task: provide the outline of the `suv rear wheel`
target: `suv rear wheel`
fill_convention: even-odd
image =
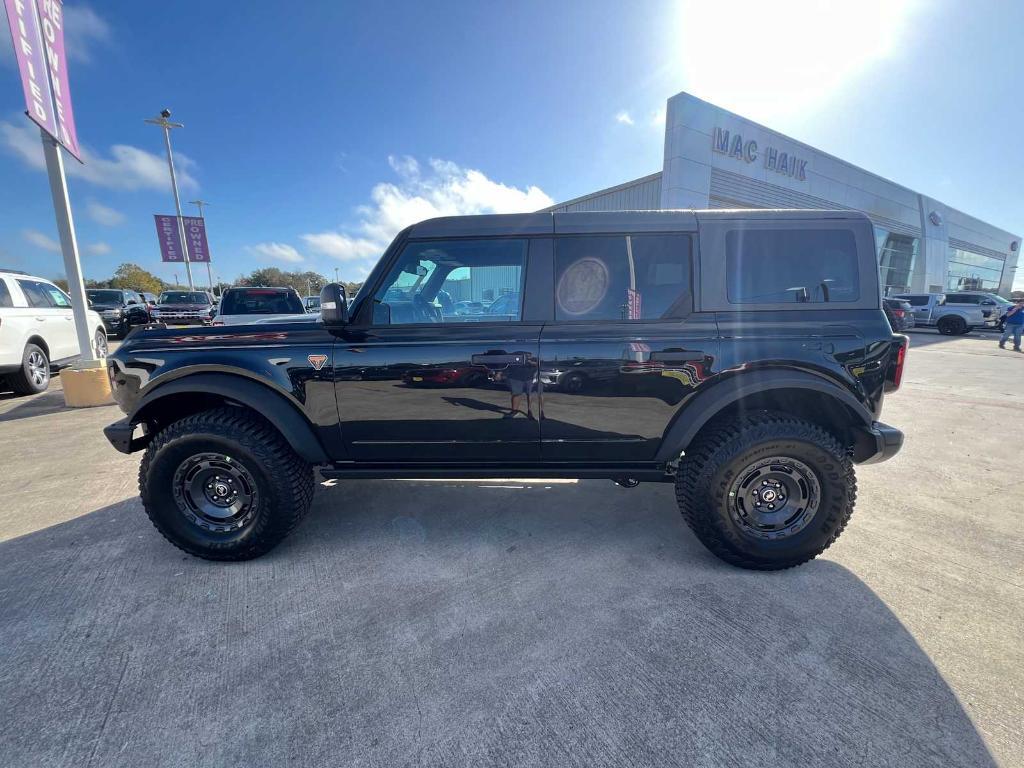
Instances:
[[[856,494],[856,483],[852,462],[836,438],[813,423],[783,414],[762,412],[715,425],[689,449],[680,464],[676,482],[677,499],[684,518],[699,540],[715,555],[731,564],[755,570],[776,570],[796,566],[813,559],[836,540],[852,515]]]
[[[224,407],[192,415],[170,425],[156,436],[147,449],[140,467],[139,485],[144,508],[156,528],[173,544],[192,555],[211,560],[248,560],[262,555],[284,540],[310,508],[313,492],[312,468],[295,453],[273,426],[256,414],[240,408]]]
[[[20,395],[27,395],[41,393],[47,389],[50,381],[50,362],[47,354],[41,347],[33,343],[28,343],[24,350],[21,368],[8,376],[13,393]]]

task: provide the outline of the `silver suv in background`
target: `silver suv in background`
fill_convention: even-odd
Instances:
[[[972,329],[984,327],[985,319],[981,306],[947,305],[945,293],[922,293],[920,294],[898,294],[887,298],[901,299],[908,302],[912,309],[916,327],[934,327],[943,335],[960,335],[969,333]]]

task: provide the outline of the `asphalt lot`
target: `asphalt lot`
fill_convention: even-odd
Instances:
[[[162,540],[148,523],[135,496],[138,456],[121,456],[106,444],[99,429],[120,416],[115,407],[65,411],[58,386],[31,400],[0,395],[0,443],[3,447],[0,520],[0,766],[633,765],[728,766],[832,765],[949,766],[1024,765],[1024,481],[1019,440],[1024,424],[1024,355],[998,350],[991,334],[953,338],[914,332],[904,387],[887,401],[885,419],[908,433],[905,450],[890,463],[860,468],[858,509],[838,544],[808,566],[777,574],[749,573],[724,565],[703,550],[681,522],[670,486],[644,484],[630,491],[603,481],[349,482],[318,489],[310,517],[284,545],[257,562],[224,565],[188,558]]]

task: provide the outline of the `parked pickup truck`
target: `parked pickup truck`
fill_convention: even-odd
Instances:
[[[907,301],[912,307],[916,327],[934,327],[943,335],[960,335],[969,333],[972,329],[982,327],[986,324],[986,319],[980,306],[955,305],[957,306],[946,305],[946,295],[941,293],[923,293],[921,294],[902,294],[890,297]]]

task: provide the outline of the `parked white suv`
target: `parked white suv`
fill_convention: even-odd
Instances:
[[[50,281],[21,272],[0,270],[0,377],[17,394],[32,394],[44,391],[49,385],[51,368],[59,368],[73,362],[80,354],[70,297]],[[108,347],[102,319],[96,312],[87,311],[90,336],[97,356],[106,356]]]

